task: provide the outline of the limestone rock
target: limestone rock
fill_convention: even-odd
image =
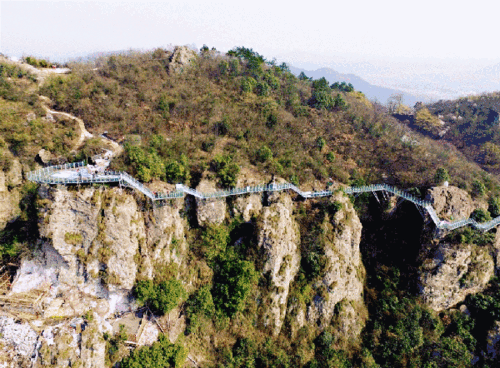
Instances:
[[[327,268],[320,285],[326,289],[326,295],[315,297],[307,312],[307,319],[309,323],[317,323],[321,329],[329,325],[334,315],[335,309],[338,303],[345,304],[344,313],[338,316],[339,323],[353,326],[342,328],[344,335],[358,336],[364,325],[366,311],[363,306],[363,285],[365,277],[365,271],[361,258],[359,246],[361,238],[362,225],[349,199],[341,194],[338,194],[330,200],[339,203],[340,207],[331,220],[324,223],[325,243],[325,254],[327,258]],[[360,307],[355,310],[350,303]]]
[[[269,196],[270,206],[263,209],[261,220],[257,223],[258,231],[258,246],[263,252],[265,261],[262,272],[269,273],[270,288],[271,290],[269,297],[270,301],[264,317],[264,324],[270,326],[275,336],[279,334],[285,317],[288,296],[290,285],[299,270],[300,262],[300,254],[299,250],[300,238],[299,228],[293,216],[293,204],[290,196],[285,193],[279,194],[274,193]]]
[[[82,364],[82,368],[97,368],[105,366],[106,348],[106,343],[103,338],[101,333],[100,333],[96,324],[91,324],[85,328],[81,335],[81,352],[80,357]]]
[[[35,349],[38,336],[34,330],[30,326],[27,322],[21,323],[16,323],[13,318],[2,316],[0,316],[0,342],[9,346],[12,351],[17,355],[29,358],[33,355]]]
[[[44,149],[42,149],[38,152],[37,157],[43,164],[48,164],[52,158],[52,154],[48,151]]]
[[[466,191],[456,187],[450,186],[438,186],[430,189],[427,194],[426,199],[431,202],[438,216],[442,219],[452,221],[469,218],[472,212],[477,208],[487,208],[487,204],[479,201],[473,201],[469,194]]]
[[[196,199],[197,203],[197,216],[198,222],[200,226],[205,226],[211,224],[221,224],[224,220],[226,216],[227,210],[226,202],[224,198],[217,199],[212,199],[204,200]],[[198,186],[197,186],[196,190],[200,192],[207,193],[215,192],[216,190],[214,182],[206,180],[202,180]]]
[[[193,50],[186,46],[176,46],[174,51],[170,58],[169,71],[175,73],[182,72],[185,68],[190,66],[192,61],[197,58],[197,53]]]
[[[249,194],[251,195],[239,196],[235,198],[233,211],[236,216],[241,216],[245,222],[249,222],[253,216],[257,216],[261,212],[262,208],[262,194]]]
[[[58,279],[69,285],[83,285],[85,281],[83,264],[81,256],[88,254],[94,240],[98,234],[98,221],[100,214],[101,199],[99,193],[93,188],[87,188],[79,192],[70,192],[66,187],[59,187],[58,189],[45,192],[41,190],[42,203],[47,206],[40,210],[43,219],[39,226],[40,236],[46,240],[44,248],[46,253],[45,258],[48,264],[53,264],[57,269]],[[62,258],[63,263],[57,259]]]
[[[72,288],[94,297],[107,298],[108,292],[120,289],[131,290],[136,280],[137,267],[135,260],[140,241],[145,243],[146,236],[143,216],[133,196],[122,192],[117,188],[105,191],[92,188],[86,188],[78,192],[71,191],[64,187],[53,189],[41,187],[39,204],[39,229],[42,240],[42,254],[35,260],[23,260],[12,287],[13,291],[18,292],[53,285],[65,289]],[[54,312],[63,315],[82,314],[76,302],[76,309],[66,299],[64,304],[52,306]]]
[[[20,215],[19,203],[21,199],[18,188],[22,183],[22,167],[17,159],[12,159],[10,169],[6,172],[0,170],[0,229],[3,229],[7,223],[13,220]]]
[[[494,273],[494,261],[486,248],[474,245],[441,243],[435,251],[433,257],[424,260],[419,279],[420,289],[424,303],[434,310],[439,311],[449,308],[464,300],[467,295],[479,292],[483,290]]]
[[[500,321],[495,321],[494,327],[488,332],[486,341],[487,341],[486,351],[484,352],[487,358],[493,360],[497,360],[499,356],[500,348]]]
[[[139,266],[139,271],[142,277],[149,279],[154,278],[156,267],[154,266],[174,262],[180,266],[186,265],[183,261],[187,255],[188,247],[185,236],[186,224],[186,220],[181,217],[180,211],[184,204],[182,200],[169,202],[162,206],[154,208],[146,219],[146,226],[147,246],[141,247],[140,251],[141,257]]]
[[[107,266],[107,278],[108,287],[112,290],[116,288],[131,290],[135,282],[137,269],[134,259],[139,247],[139,241],[146,238],[145,231],[144,220],[135,200],[131,195],[124,193],[110,196],[108,205],[104,210],[104,237],[102,246],[109,249],[109,254],[104,256],[102,260]],[[106,257],[110,257],[106,262]]]

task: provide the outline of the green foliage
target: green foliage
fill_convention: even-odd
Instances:
[[[316,145],[320,151],[325,147],[326,143],[325,139],[322,137],[318,137],[316,141]]]
[[[28,56],[24,59],[26,63],[35,67],[45,68],[49,67],[49,63],[47,60],[43,59],[38,59],[32,56]]]
[[[134,293],[139,302],[149,305],[152,311],[162,314],[167,314],[181,302],[185,297],[185,290],[179,280],[171,279],[156,284],[151,280],[138,281],[134,288]]]
[[[237,182],[237,178],[240,171],[241,170],[238,164],[234,162],[232,156],[228,155],[216,155],[212,162],[212,167],[216,174],[219,180],[219,184],[223,187],[235,187]]]
[[[486,192],[486,188],[483,182],[482,182],[478,180],[474,180],[474,181],[472,184],[472,193],[473,197],[482,197],[484,196]]]
[[[83,238],[81,234],[79,233],[65,233],[65,237],[64,238],[66,243],[73,245],[81,244],[83,240]]]
[[[229,317],[233,317],[238,312],[242,312],[245,307],[246,301],[256,284],[258,278],[258,274],[255,270],[255,266],[252,262],[236,259],[232,257],[227,257],[220,261],[218,267],[218,271],[214,278],[214,285],[212,291],[213,300],[216,308]]]
[[[336,90],[338,90],[344,92],[353,92],[354,90],[353,84],[344,82],[338,83],[340,82],[336,82],[331,85],[331,89]]]
[[[138,146],[125,145],[125,150],[129,160],[136,172],[140,181],[148,182],[154,179],[165,179],[165,165],[156,152],[148,152],[145,148]]]
[[[307,77],[305,73],[303,72],[301,72],[298,77],[299,80],[304,81],[310,81],[312,78]]]
[[[325,89],[322,89],[318,90],[314,90],[311,98],[309,102],[310,106],[315,108],[317,109],[321,109],[332,110],[336,105],[335,99],[333,97],[330,91]]]
[[[268,96],[270,92],[270,86],[264,81],[259,81],[255,87],[256,93],[259,96]]]
[[[325,77],[323,77],[317,80],[313,80],[312,85],[313,89],[318,90],[329,90],[329,86],[328,82]]]
[[[169,368],[171,367],[180,368],[184,366],[188,353],[187,349],[178,343],[174,344],[170,343],[168,336],[164,335],[160,335],[158,341],[154,343],[151,347],[145,346],[133,350],[129,357],[122,360],[120,367],[125,368]]]
[[[257,84],[257,81],[252,77],[244,77],[241,81],[241,90],[246,93],[254,92],[253,91]]]
[[[326,155],[326,159],[330,162],[334,162],[335,158],[335,154],[332,152],[328,152]]]
[[[228,244],[229,240],[229,233],[226,226],[217,224],[207,226],[202,235],[202,249],[205,256],[208,261],[212,262],[219,258],[218,257],[226,252],[226,248]]]
[[[275,127],[277,125],[278,121],[278,119],[276,115],[272,113],[270,113],[267,118],[266,122],[266,126],[271,129]]]
[[[446,181],[449,181],[450,179],[448,172],[445,168],[444,168],[441,167],[436,170],[436,173],[434,177],[434,180],[437,185],[441,185],[442,184]]]
[[[273,154],[270,148],[265,145],[262,146],[262,147],[258,149],[256,153],[256,157],[257,161],[261,162],[265,162],[273,158]]]
[[[186,156],[182,153],[180,161],[174,160],[169,161],[165,166],[165,174],[167,180],[171,183],[187,183],[190,179],[190,173],[189,169],[188,160]]]
[[[488,210],[493,217],[497,217],[500,216],[500,199],[497,197],[491,197],[488,202]]]
[[[335,341],[335,337],[328,331],[323,331],[315,340],[315,359],[308,364],[308,367],[313,367],[324,368],[331,367],[348,368],[352,367],[352,364],[348,358],[344,351],[335,349],[334,347]]]
[[[468,244],[474,244],[482,246],[492,244],[495,238],[495,234],[488,232],[482,232],[478,230],[468,227],[463,228],[455,230],[447,235],[447,240],[455,243]]]
[[[467,349],[467,347],[459,337],[443,337],[441,340],[433,345],[432,349],[428,349],[423,357],[424,363],[423,367],[445,367],[462,368],[472,367],[472,363],[473,353]]]
[[[204,285],[193,294],[192,294],[186,303],[186,313],[189,323],[186,331],[188,334],[196,331],[200,326],[203,319],[211,320],[215,313],[215,307],[210,289],[211,289],[210,285]]]
[[[478,208],[473,211],[470,217],[480,223],[486,222],[491,220],[491,217],[488,211],[480,208]]]

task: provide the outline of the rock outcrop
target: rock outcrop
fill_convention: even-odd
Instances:
[[[191,65],[191,62],[197,58],[197,53],[193,50],[186,46],[176,46],[173,53],[170,57],[169,72],[178,73],[183,71],[183,70]]]
[[[498,361],[499,357],[500,349],[500,321],[495,321],[493,328],[488,332],[486,342],[487,342],[486,349],[484,353],[485,357],[493,361]]]
[[[257,224],[258,230],[258,246],[261,250],[265,260],[262,271],[264,274],[268,274],[269,286],[269,295],[265,296],[269,298],[264,315],[264,325],[271,329],[274,335],[279,334],[286,314],[286,308],[290,285],[299,270],[300,262],[300,233],[299,228],[293,217],[293,206],[291,198],[287,193],[274,193],[269,196],[269,206],[264,208]]]
[[[466,191],[456,187],[450,186],[441,186],[432,188],[427,192],[426,200],[430,201],[436,212],[439,217],[444,220],[454,221],[469,218],[472,212],[477,208],[487,208],[487,204],[480,201],[474,201]]]
[[[217,199],[208,199],[206,200],[196,199],[197,205],[197,219],[200,226],[205,226],[211,224],[221,224],[225,220],[227,212],[227,207],[226,203],[225,198],[219,198]],[[207,193],[216,192],[217,190],[213,181],[206,180],[202,180],[198,186],[197,186],[196,190],[200,192]]]
[[[316,323],[321,329],[329,325],[336,311],[340,312],[336,315],[339,332],[346,338],[357,338],[363,327],[366,317],[366,310],[363,303],[363,286],[365,278],[365,271],[362,261],[359,247],[361,238],[362,225],[349,199],[341,194],[337,194],[331,201],[337,204],[338,210],[331,219],[327,217],[323,225],[325,237],[325,254],[327,261],[326,270],[317,289],[325,289],[324,295],[317,295],[307,310],[307,323]]]
[[[13,220],[20,215],[19,203],[21,199],[20,193],[18,188],[22,183],[22,168],[18,160],[12,159],[10,167],[8,171],[4,171],[0,170],[0,229],[3,229],[7,223]]]
[[[494,275],[494,262],[492,257],[489,253],[488,249],[476,245],[464,244],[457,244],[441,243],[434,252],[433,256],[424,260],[421,270],[419,282],[423,301],[434,310],[439,311],[449,308],[464,300],[467,295],[479,292],[484,290],[491,277]]]

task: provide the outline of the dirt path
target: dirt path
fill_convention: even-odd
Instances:
[[[45,96],[39,96],[43,108],[46,112],[56,116],[65,117],[72,120],[76,121],[78,125],[80,131],[80,135],[72,151],[74,152],[83,146],[86,139],[94,137],[91,133],[86,130],[83,120],[75,116],[68,113],[56,111],[49,108],[46,104],[50,103],[50,99]],[[116,142],[102,135],[98,137],[105,142],[110,146],[113,152],[113,156],[119,155],[123,150],[122,146]]]
[[[39,87],[42,85],[47,77],[54,74],[68,74],[72,71],[68,68],[37,68],[30,65],[26,63],[19,61],[9,60],[11,59],[1,56],[0,57],[0,62],[7,63],[13,65],[15,65],[36,76]]]

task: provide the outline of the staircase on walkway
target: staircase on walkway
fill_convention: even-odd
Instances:
[[[327,190],[312,192],[304,192],[291,183],[275,184],[270,184],[225,190],[209,193],[202,193],[178,183],[175,191],[164,193],[153,192],[126,172],[104,171],[97,173],[91,173],[83,162],[67,164],[45,167],[27,174],[28,180],[42,184],[49,184],[53,185],[118,183],[122,186],[129,187],[142,193],[153,201],[166,200],[185,197],[186,193],[202,200],[254,193],[290,190],[306,199],[330,196],[334,194],[334,191]],[[438,229],[453,230],[467,225],[483,231],[488,231],[500,224],[500,216],[490,221],[483,223],[478,223],[471,218],[450,222],[440,220],[430,202],[419,199],[411,194],[386,184],[367,185],[369,186],[347,187],[341,189],[347,194],[355,194],[382,191],[395,195],[413,203],[427,213]]]

